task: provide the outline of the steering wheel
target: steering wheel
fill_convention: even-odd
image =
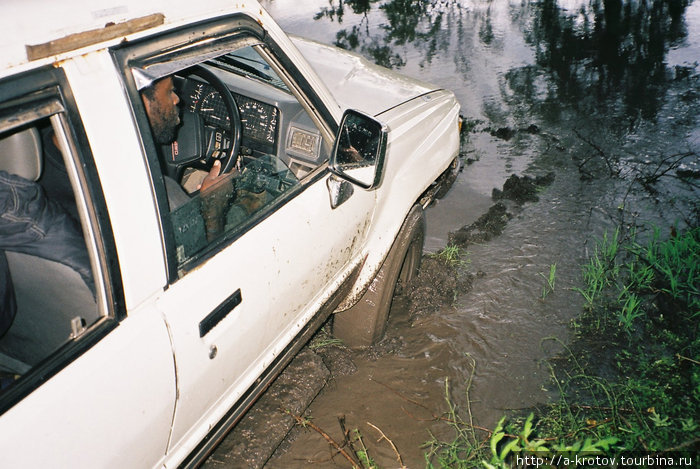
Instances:
[[[213,87],[222,98],[229,118],[228,128],[223,132],[218,128],[208,126],[201,123],[204,128],[203,150],[201,155],[207,170],[211,169],[215,161],[219,160],[221,164],[220,175],[229,171],[236,165],[240,148],[241,136],[241,120],[237,104],[232,94],[226,84],[213,73],[201,65],[193,66],[188,72],[188,75],[194,75],[203,79]],[[225,139],[229,141],[228,148],[222,148]]]

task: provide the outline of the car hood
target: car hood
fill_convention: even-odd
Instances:
[[[383,67],[371,63],[360,55],[335,47],[326,45],[304,38],[292,36],[292,41],[310,64],[333,95],[342,109],[349,108],[360,110],[370,115],[376,116],[382,112],[416,97],[437,89],[434,85],[410,78]]]

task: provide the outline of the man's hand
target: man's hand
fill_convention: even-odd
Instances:
[[[203,192],[207,192],[208,189],[211,188],[221,181],[226,178],[226,175],[220,175],[221,167],[221,162],[217,159],[212,166],[209,172],[202,181],[202,183],[198,185],[197,189]]]
[[[356,163],[363,162],[365,159],[361,154],[356,148],[352,146],[344,147],[339,148],[338,153],[341,158],[341,163]]]

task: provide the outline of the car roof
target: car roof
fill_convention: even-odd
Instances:
[[[127,37],[137,36],[145,31],[159,28],[166,29],[182,24],[239,10],[256,11],[262,8],[255,0],[246,0],[240,3],[229,0],[208,0],[204,1],[180,0],[2,0],[2,14],[0,20],[0,70],[0,75],[4,75],[7,69],[50,57],[57,57],[103,42],[122,40]]]

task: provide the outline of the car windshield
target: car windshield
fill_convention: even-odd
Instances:
[[[252,46],[249,46],[221,56],[210,61],[222,68],[242,74],[250,78],[254,78],[274,86],[282,90],[289,92],[288,88],[285,84],[265,61],[261,59],[260,55],[254,50]]]

